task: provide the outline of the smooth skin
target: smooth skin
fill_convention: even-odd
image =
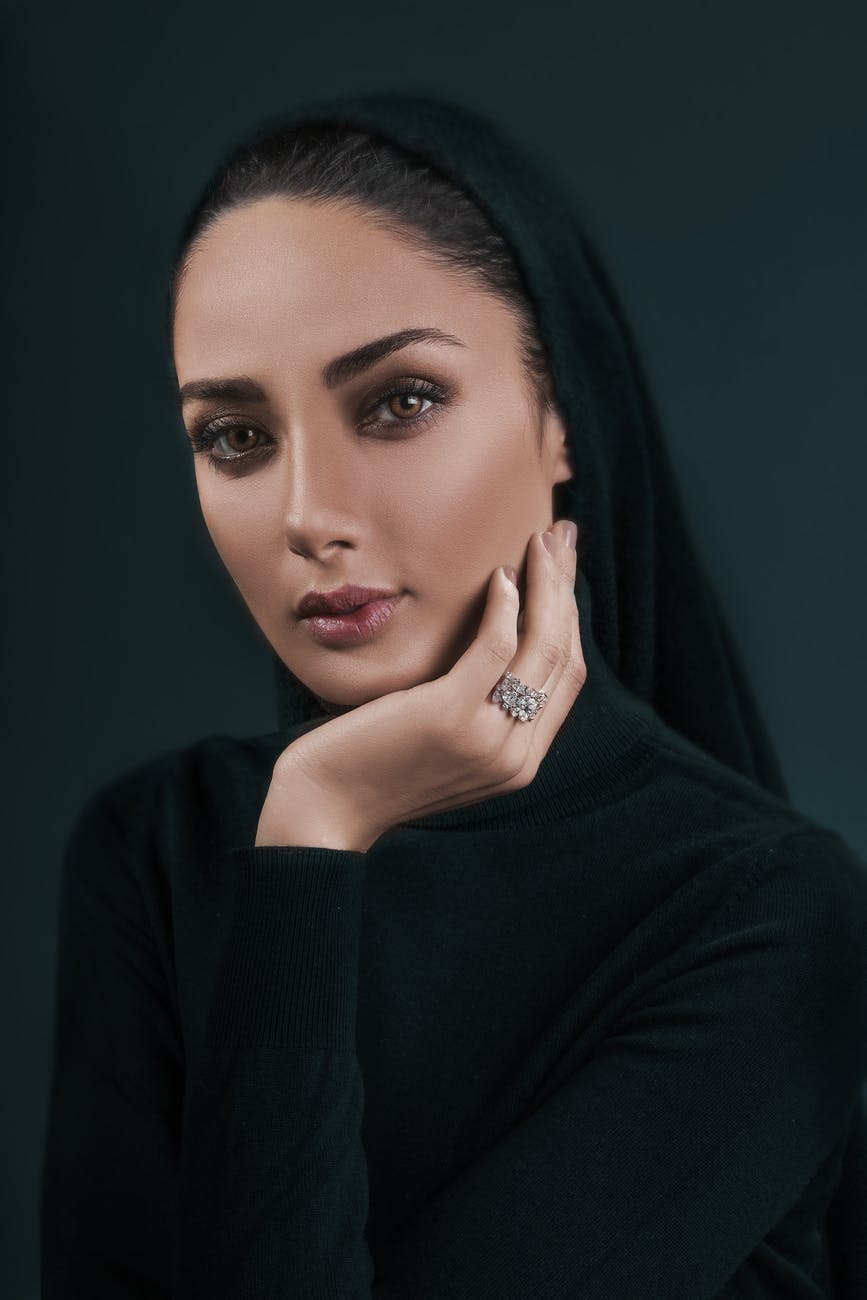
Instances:
[[[216,549],[263,634],[286,665],[322,702],[330,718],[293,742],[278,758],[255,843],[365,848],[389,826],[529,782],[581,686],[583,666],[574,600],[574,555],[549,556],[539,538],[551,526],[554,484],[571,477],[564,426],[556,409],[539,416],[527,390],[514,315],[500,300],[351,205],[268,198],[223,215],[193,253],[180,288],[172,338],[178,385],[243,377],[256,383],[261,396],[192,396],[182,405],[184,424],[192,438],[206,425],[216,441],[196,451],[193,468],[203,517]],[[348,582],[397,590],[402,596],[391,619],[370,642],[336,648],[317,642],[295,611],[302,594],[334,589]],[[457,342],[417,341],[332,384],[323,369],[334,357],[408,326],[436,328]],[[547,689],[550,699],[534,720],[523,724],[490,702],[490,691],[509,667],[531,685]],[[436,394],[387,395],[408,379],[438,386]],[[497,573],[502,564],[518,569],[517,591]]]

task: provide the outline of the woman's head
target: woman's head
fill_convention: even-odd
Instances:
[[[198,448],[194,469],[203,516],[216,548],[262,632],[283,662],[312,693],[339,710],[446,672],[475,634],[491,572],[499,564],[521,565],[528,536],[557,518],[556,485],[571,478],[565,425],[555,402],[548,358],[510,249],[469,196],[429,165],[390,142],[347,127],[302,125],[273,131],[235,152],[211,182],[183,232],[169,289],[169,337],[186,430]],[[395,614],[372,640],[351,646],[324,645],[297,616],[298,601],[311,590],[330,591],[349,583],[401,592]],[[416,336],[365,366],[335,363],[347,354],[408,329]],[[256,388],[227,394],[226,382],[243,378]]]
[[[190,402],[185,424],[232,414],[244,429],[223,431],[220,449],[264,446],[261,457],[224,476],[197,457],[196,476],[208,528],[273,651],[280,728],[317,717],[323,701],[345,708],[446,669],[473,632],[488,574],[496,564],[516,562],[531,531],[565,515],[579,522],[578,574],[593,592],[592,626],[582,628],[582,646],[596,647],[623,684],[654,707],[668,725],[728,764],[784,794],[783,776],[689,525],[635,340],[614,285],[576,209],[572,187],[491,117],[438,95],[372,91],[337,95],[299,105],[237,148],[207,186],[181,234],[168,296],[170,346],[179,383],[244,374],[258,383],[265,400]],[[401,587],[407,594],[383,634],[363,650],[337,651],[310,644],[291,612],[300,595],[350,581]],[[327,384],[321,370],[341,354],[405,326],[438,328],[464,343],[417,343],[340,386]],[[432,397],[394,397],[377,413],[389,429],[362,423],[396,378],[427,380]],[[417,414],[418,426],[394,439],[390,426]]]

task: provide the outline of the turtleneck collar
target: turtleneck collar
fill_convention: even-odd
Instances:
[[[582,575],[576,590],[583,651],[588,675],[570,710],[543,759],[532,782],[518,790],[400,824],[402,829],[503,829],[517,825],[542,824],[607,801],[623,781],[629,780],[651,751],[641,743],[661,722],[652,707],[624,686],[604,658],[592,631],[592,599],[586,576]],[[533,726],[532,722],[523,723],[504,716],[506,725]]]

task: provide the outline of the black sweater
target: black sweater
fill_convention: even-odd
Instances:
[[[307,847],[252,847],[273,764],[293,732],[246,739],[214,736],[142,764],[95,792],[70,833],[62,880],[55,1055],[42,1198],[43,1297],[47,1300],[397,1298],[698,1300],[830,1296],[824,1221],[867,1058],[867,869],[841,838],[685,741],[617,680],[599,652],[584,622],[588,679],[530,787],[389,830],[365,853]]]

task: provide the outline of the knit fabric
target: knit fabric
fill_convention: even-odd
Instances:
[[[589,676],[529,787],[391,828],[364,853],[305,846],[254,847],[255,831],[276,756],[310,724],[245,740],[216,735],[143,764],[96,791],[75,821],[64,864],[57,980],[57,1035],[41,1210],[44,1300],[243,1300],[386,1298],[390,1300],[693,1300],[838,1296],[825,1224],[867,1058],[867,869],[839,837],[673,732],[609,670],[593,635],[588,586],[579,600]]]

